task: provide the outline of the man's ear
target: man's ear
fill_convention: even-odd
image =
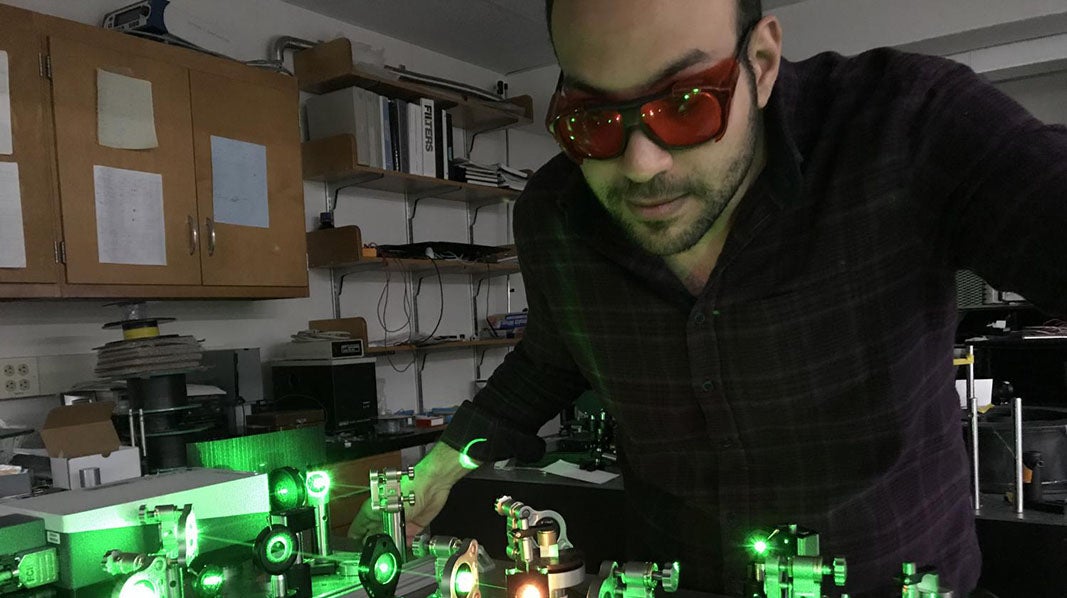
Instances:
[[[782,31],[780,23],[775,16],[766,16],[757,23],[750,34],[747,51],[747,58],[752,68],[757,92],[758,105],[761,109],[766,107],[778,75],[782,54]]]

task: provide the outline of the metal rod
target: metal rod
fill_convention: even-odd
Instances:
[[[976,511],[981,508],[979,472],[979,445],[978,422],[978,410],[974,378],[975,380],[974,345],[967,345],[967,355],[969,363],[967,367],[967,387],[966,392],[969,411],[970,434],[972,459],[973,496],[973,505]]]
[[[334,319],[341,319],[341,304],[340,293],[341,291],[340,284],[343,277],[338,275],[336,269],[332,268],[329,271],[329,280],[331,289],[332,301],[332,309]]]
[[[144,412],[143,408],[138,410],[139,414],[139,420],[141,436],[141,442],[142,456],[147,458],[147,446],[145,426],[144,416]]]
[[[383,512],[383,526],[386,532],[393,540],[399,550],[401,564],[406,563],[406,533],[405,516],[402,506],[400,512],[391,512],[387,511]]]
[[[331,554],[329,542],[329,510],[324,498],[314,503],[314,509],[316,520],[315,530],[316,536],[316,553],[318,556],[325,557]]]
[[[129,429],[129,433],[131,445],[135,448],[138,448],[138,441],[136,435],[136,431],[134,417],[134,411],[132,408],[128,408]]]
[[[1022,440],[1023,427],[1022,398],[1015,398],[1013,401],[1013,414],[1015,434],[1015,487],[1016,493],[1015,500],[1016,514],[1023,514],[1023,463],[1022,459],[1023,449],[1023,438]]]

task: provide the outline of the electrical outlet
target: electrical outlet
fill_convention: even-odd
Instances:
[[[24,357],[20,358],[0,358],[0,399],[6,399],[36,396],[40,394],[40,385],[38,373],[38,363],[36,357]]]

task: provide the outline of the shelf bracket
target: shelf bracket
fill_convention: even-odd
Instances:
[[[497,203],[497,200],[484,202],[479,204],[473,208],[470,222],[468,226],[468,239],[473,239],[475,226],[477,222],[480,210],[490,205]]]
[[[325,185],[327,210],[332,213],[337,209],[338,197],[340,191],[347,188],[359,187],[371,182],[384,178],[384,173],[370,173],[362,176],[344,179],[338,184],[334,185],[328,182]]]

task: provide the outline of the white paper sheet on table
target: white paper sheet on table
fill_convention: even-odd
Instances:
[[[217,136],[211,136],[212,182],[213,214],[216,222],[250,227],[269,228],[269,213],[267,179],[266,146]]]
[[[540,469],[544,472],[579,480],[597,484],[603,484],[619,476],[618,474],[598,470],[596,471],[590,471],[582,470],[578,465],[562,460],[560,460]]]
[[[150,81],[130,77],[97,69],[97,101],[98,143],[103,146],[124,149],[144,150],[158,147],[154,114],[152,85]]]
[[[146,265],[166,265],[166,245],[163,206],[162,175],[95,165],[94,171],[95,197],[99,262],[104,263]]]
[[[9,58],[6,51],[0,50],[0,154],[9,155],[13,153],[12,123],[10,96],[9,63]]]
[[[27,264],[19,176],[18,163],[2,162],[0,166],[0,268],[25,268]]]

